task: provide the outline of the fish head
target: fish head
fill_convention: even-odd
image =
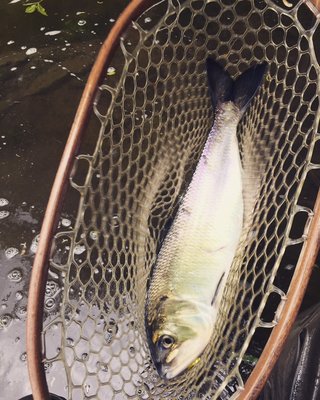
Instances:
[[[198,302],[190,300],[166,297],[162,300],[157,308],[157,313],[147,330],[150,344],[151,353],[156,367],[160,376],[164,379],[172,379],[195,364],[208,343],[212,334],[213,326],[212,308]]]

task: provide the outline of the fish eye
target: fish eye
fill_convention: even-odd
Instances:
[[[175,342],[175,340],[172,336],[168,335],[164,335],[160,337],[159,344],[165,349],[170,349],[173,345]]]

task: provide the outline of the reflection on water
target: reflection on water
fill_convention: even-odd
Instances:
[[[89,72],[102,42],[121,11],[130,0],[121,0],[117,2],[74,0],[44,2],[48,17],[38,14],[26,14],[22,2],[5,0],[0,3],[0,80],[1,84],[0,101],[0,325],[0,374],[1,398],[14,400],[30,394],[26,365],[25,330],[28,285],[34,254],[36,252],[43,215],[53,180],[79,100]],[[51,318],[58,309],[61,296],[61,285],[56,276],[50,276],[46,288],[45,312],[47,320]],[[65,396],[66,389],[59,379],[59,363],[47,363],[46,370],[50,391]],[[72,227],[76,210],[70,204],[69,209],[64,211],[60,223],[65,230]],[[52,327],[50,334],[54,350],[58,350],[58,327]]]

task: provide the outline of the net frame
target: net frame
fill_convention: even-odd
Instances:
[[[59,207],[72,170],[74,158],[77,152],[86,123],[103,72],[119,42],[121,35],[131,22],[155,2],[150,0],[133,0],[119,18],[103,45],[91,72],[73,123],[57,174],[53,185],[40,235],[40,240],[32,271],[29,294],[27,328],[27,343],[28,365],[33,394],[35,399],[48,399],[49,395],[44,372],[42,350],[42,321],[45,285],[47,278],[49,253],[59,214]],[[310,227],[308,239],[303,246],[281,315],[279,323],[275,326],[260,358],[252,373],[246,383],[244,389],[239,398],[244,399],[254,399],[262,388],[279,354],[296,316],[306,288],[319,247],[320,240],[320,194],[318,194]],[[310,0],[319,11],[320,9],[320,2],[316,0]]]

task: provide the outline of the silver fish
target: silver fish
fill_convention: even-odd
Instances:
[[[237,249],[243,227],[244,215],[244,202],[242,178],[242,169],[236,132],[240,120],[261,83],[267,65],[262,64],[249,69],[235,81],[213,59],[207,59],[208,79],[212,102],[215,110],[215,122],[209,134],[203,151],[190,184],[178,209],[177,214],[160,250],[151,279],[147,297],[146,310],[147,331],[152,357],[161,377],[165,379],[173,378],[195,363],[207,345],[211,338],[227,276]]]

